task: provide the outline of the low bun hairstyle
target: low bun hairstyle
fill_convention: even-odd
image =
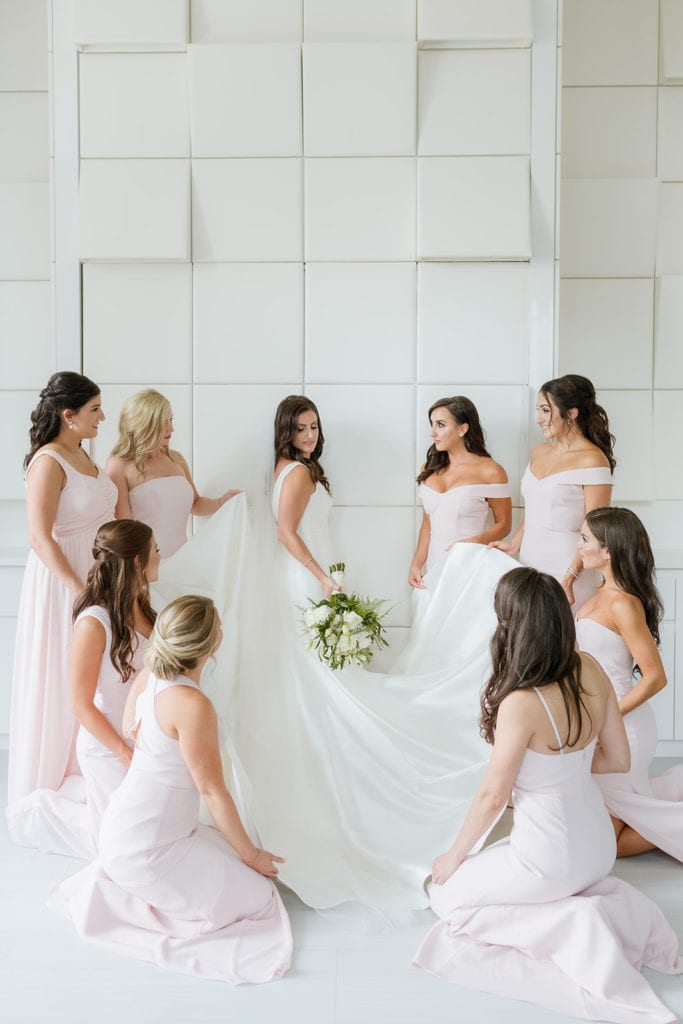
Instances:
[[[62,424],[61,413],[67,409],[77,412],[88,402],[100,394],[100,387],[87,377],[75,372],[64,371],[55,373],[50,377],[46,386],[41,390],[38,403],[31,415],[31,427],[29,433],[30,450],[24,458],[23,467],[25,471],[37,450],[57,437]]]
[[[569,410],[576,408],[577,412],[576,422],[583,435],[600,449],[607,459],[612,473],[617,465],[613,452],[616,437],[610,433],[607,414],[602,406],[597,403],[595,389],[591,381],[586,377],[575,374],[567,374],[562,377],[545,382],[540,389],[540,393],[553,399],[563,420],[570,422]]]
[[[329,482],[319,461],[324,445],[324,435],[317,407],[310,398],[300,395],[289,395],[280,402],[276,411],[274,426],[274,443],[275,465],[282,458],[297,461],[306,466],[314,484],[321,483],[330,494],[331,489]],[[298,416],[309,411],[313,412],[318,422],[318,441],[315,448],[308,458],[292,444],[296,430]]]
[[[463,436],[463,440],[466,450],[472,454],[488,458],[492,457],[486,448],[484,434],[476,407],[470,399],[464,396],[453,396],[440,399],[432,404],[428,412],[428,419],[431,425],[431,415],[437,408],[444,408],[451,414],[458,425],[467,425],[468,429]],[[447,451],[438,451],[433,443],[427,451],[424,467],[417,478],[417,483],[422,483],[432,475],[445,469],[449,463],[449,456]]]
[[[158,615],[145,654],[145,664],[156,677],[163,680],[169,680],[194,669],[202,658],[211,654],[217,647],[221,626],[220,619],[216,607],[209,598],[196,595],[186,595],[169,603]]]

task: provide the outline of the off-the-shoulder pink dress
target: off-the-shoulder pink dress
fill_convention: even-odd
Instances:
[[[76,738],[79,726],[71,711],[68,681],[68,649],[72,633],[73,594],[48,568],[32,550],[28,557],[19,606],[12,690],[7,817],[11,836],[19,844],[56,852],[78,852],[44,830],[41,820],[41,808],[61,787],[67,814],[67,792],[82,809],[84,791],[76,759]],[[95,478],[77,471],[58,452],[43,448],[34,456],[27,473],[40,457],[54,458],[64,470],[66,481],[60,495],[53,531],[54,538],[77,575],[84,581],[92,564],[92,546],[98,527],[113,519],[117,495],[116,487],[101,468]],[[89,828],[78,843],[89,849]]]
[[[597,467],[569,470],[549,475],[541,479],[537,478],[528,464],[523,477],[521,488],[525,506],[525,518],[523,538],[519,556],[521,562],[561,580],[575,554],[581,527],[586,514],[583,486],[610,485],[613,481],[608,467]],[[596,571],[584,570],[574,584],[575,612],[596,591],[598,583]]]
[[[658,777],[650,779],[649,770],[657,748],[657,733],[654,712],[647,701],[623,716],[631,753],[631,770],[627,773],[595,776],[610,814],[631,827],[655,846],[683,862],[683,765],[676,765]],[[624,697],[637,681],[633,676],[634,661],[625,641],[621,635],[588,617],[576,620],[578,648],[591,654],[600,664],[611,681],[618,699]]]
[[[170,557],[186,542],[188,520],[194,500],[194,492],[188,480],[184,475],[160,477],[145,481],[129,491],[129,501],[133,518],[149,525],[152,529],[162,558]]]
[[[413,963],[446,981],[535,1003],[569,1016],[629,1024],[667,1024],[675,1020],[640,973],[641,965],[669,974],[683,972],[677,939],[658,906],[619,878],[607,876],[615,860],[615,834],[590,770],[596,739],[580,750],[566,752],[547,704],[560,749],[556,756],[526,749],[513,789],[514,825],[510,836],[468,858],[444,885],[431,885],[431,906],[441,921],[431,929],[416,954]]]
[[[510,484],[491,484],[460,485],[443,492],[438,492],[423,482],[418,489],[424,510],[430,518],[431,534],[425,570],[428,571],[444,557],[452,544],[480,534],[484,531],[489,513],[488,498],[510,498]]]

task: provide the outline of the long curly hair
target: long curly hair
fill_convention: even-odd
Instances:
[[[577,409],[576,422],[583,435],[600,449],[607,459],[612,473],[617,465],[613,452],[616,438],[610,433],[607,412],[597,403],[595,388],[588,378],[575,374],[567,374],[562,377],[545,382],[539,390],[542,395],[551,396],[563,420],[568,423],[573,422],[569,416],[569,409]]]
[[[86,608],[97,604],[107,610],[111,625],[112,638],[110,659],[124,684],[134,672],[132,661],[140,640],[135,630],[134,609],[136,601],[145,617],[153,625],[157,616],[150,604],[148,586],[144,578],[143,571],[151,552],[153,533],[147,524],[134,520],[118,520],[103,524],[97,532],[93,545],[94,563],[89,572],[85,588],[74,603],[73,620]]]
[[[185,595],[167,604],[157,618],[145,655],[145,663],[152,673],[160,679],[169,680],[194,669],[201,658],[212,653],[218,644],[221,624],[217,609],[209,598],[196,595]]]
[[[172,458],[167,445],[162,444],[170,409],[170,404],[167,398],[154,389],[146,389],[128,397],[124,403],[119,416],[119,435],[111,453],[112,457],[116,457],[126,461],[132,461],[140,474],[144,475],[145,462],[148,456],[159,448]]]
[[[301,462],[308,470],[314,484],[321,483],[330,494],[332,489],[319,461],[324,445],[324,435],[319,413],[315,403],[304,395],[289,395],[280,402],[276,411],[274,426],[274,460],[276,465],[280,458]],[[318,423],[318,440],[315,448],[310,456],[306,456],[293,445],[298,416],[311,410],[315,415]]]
[[[611,568],[616,583],[622,590],[638,599],[642,604],[648,628],[656,644],[660,644],[660,623],[663,613],[663,606],[655,581],[655,562],[648,534],[639,518],[629,509],[618,507],[605,507],[592,510],[586,514],[586,523],[600,545],[609,551]]]
[[[438,408],[444,408],[448,410],[458,425],[467,425],[468,429],[462,438],[467,451],[478,456],[491,457],[485,445],[485,437],[476,407],[472,401],[465,396],[452,396],[437,400],[430,406],[428,413],[428,419],[431,425],[432,413]],[[449,463],[449,456],[447,451],[438,451],[433,443],[427,450],[424,467],[417,478],[417,483],[422,483],[432,475],[445,469]]]
[[[490,646],[492,673],[483,690],[481,700],[480,733],[489,744],[494,742],[498,710],[505,697],[514,691],[558,683],[568,721],[567,736],[563,744],[572,747],[581,736],[585,714],[591,717],[583,701],[584,691],[581,684],[581,664],[576,648],[575,625],[569,604],[559,583],[553,577],[529,567],[519,567],[508,572],[500,579],[495,593],[494,606],[498,621]]]
[[[67,409],[76,412],[100,394],[100,387],[87,377],[75,372],[61,370],[50,377],[46,386],[40,391],[38,403],[31,414],[31,427],[29,433],[30,449],[23,460],[23,467],[25,471],[38,449],[58,437],[62,422],[61,413]]]

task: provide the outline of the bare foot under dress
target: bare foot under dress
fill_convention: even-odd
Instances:
[[[596,779],[608,809],[613,816],[623,821],[659,849],[683,862],[683,765],[677,765],[655,778],[649,779],[649,769],[657,747],[656,719],[648,701],[623,716],[631,753],[631,768],[628,773],[598,775]],[[633,675],[633,659],[626,643],[621,635],[590,618],[577,619],[577,641],[580,649],[589,653],[598,661],[608,676],[619,700],[629,692],[636,681]]]
[[[678,940],[660,910],[652,901],[620,879],[607,877],[615,858],[615,834],[590,771],[596,740],[583,749],[551,755],[526,750],[513,790],[514,826],[510,836],[468,858],[444,885],[431,885],[431,907],[441,919],[427,935],[414,957],[414,965],[452,983],[534,1003],[571,1016],[629,1024],[668,1024],[676,1018],[660,1001],[639,971],[643,965],[666,974],[683,973],[683,961],[678,955]],[[549,710],[560,747],[562,742]]]
[[[93,854],[90,828],[83,813],[84,789],[76,758],[76,739],[79,725],[71,711],[68,681],[68,650],[72,633],[73,594],[31,550],[28,557],[19,604],[12,692],[7,818],[11,837],[16,843],[48,851],[85,856]],[[29,468],[41,457],[54,458],[64,470],[66,481],[60,496],[52,535],[77,575],[84,581],[93,562],[92,545],[100,525],[113,519],[118,490],[101,468],[95,478],[75,470],[61,455],[47,448],[35,454]]]
[[[111,799],[102,821],[98,859],[54,889],[47,906],[69,916],[83,937],[116,952],[175,971],[234,984],[245,982],[266,982],[286,972],[291,962],[292,941],[288,918],[274,883],[244,864],[216,829],[199,823],[199,795],[176,741],[167,736],[157,722],[154,698],[172,685],[197,686],[184,675],[165,683],[153,676],[137,703],[137,741],[132,762],[125,779]]]

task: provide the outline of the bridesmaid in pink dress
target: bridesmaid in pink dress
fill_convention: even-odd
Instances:
[[[579,648],[592,654],[608,674],[617,696],[631,750],[631,770],[626,774],[601,776],[599,783],[616,832],[618,856],[629,856],[658,848],[683,862],[683,765],[675,766],[656,778],[650,779],[649,769],[657,747],[656,723],[649,699],[666,685],[666,677],[657,647],[662,608],[654,579],[654,559],[646,531],[637,516],[627,508],[605,508],[591,511],[586,518],[579,543],[579,552],[586,568],[598,569],[605,579],[597,594],[583,605],[576,625]]]
[[[121,411],[119,423],[119,436],[105,469],[118,488],[116,518],[132,518],[145,522],[152,527],[163,559],[173,555],[187,540],[188,515],[210,516],[241,491],[233,489],[216,498],[203,497],[198,493],[186,461],[180,453],[168,447],[174,429],[172,409],[168,400],[156,390],[148,389],[128,397]]]
[[[55,889],[47,905],[70,916],[82,936],[115,951],[176,971],[235,984],[268,981],[287,972],[292,946],[288,917],[272,881],[283,859],[255,846],[244,829],[232,799],[224,785],[219,748],[219,722],[211,702],[200,690],[202,668],[221,642],[221,626],[216,608],[208,598],[186,595],[169,604],[157,618],[145,657],[148,668],[133,682],[124,714],[124,728],[135,736],[135,749],[128,773],[110,801],[102,821],[98,860]],[[203,796],[217,827],[199,824],[199,793]]]
[[[614,437],[610,434],[607,416],[603,408],[597,404],[593,384],[586,378],[572,373],[546,383],[539,390],[537,402],[537,422],[542,429],[545,441],[533,450],[522,481],[522,493],[525,505],[525,519],[509,542],[495,541],[493,545],[518,558],[522,563],[552,575],[561,583],[575,612],[595,592],[598,580],[592,571],[584,571],[576,546],[584,516],[592,509],[609,505],[612,486],[611,475],[616,463],[613,454]]]
[[[616,840],[593,774],[628,770],[629,752],[623,723],[610,682],[591,656],[577,654],[571,610],[556,579],[529,568],[516,568],[500,579],[494,599],[498,625],[491,643],[492,673],[482,695],[481,733],[494,746],[487,775],[451,848],[433,861],[431,907],[442,921],[433,927],[416,954],[414,964],[450,982],[540,1004],[567,1015],[622,1024],[666,1024],[675,1020],[638,971],[642,965],[670,974],[683,972],[677,939],[657,906],[625,882],[608,876],[614,862]],[[514,825],[510,836],[472,856],[467,855],[482,842],[513,795]]]
[[[65,803],[71,795],[77,804],[82,803],[83,789],[76,759],[75,747],[78,724],[71,710],[68,687],[67,654],[71,636],[73,600],[83,588],[92,560],[92,544],[99,526],[113,518],[117,490],[108,477],[90,458],[80,442],[95,437],[103,416],[98,385],[78,373],[62,372],[52,375],[31,418],[30,451],[25,460],[28,531],[31,546],[23,582],[18,615],[12,694],[7,817],[12,838],[21,845],[41,845],[44,839],[48,849],[54,849],[49,838],[33,831],[34,809],[61,789]],[[68,846],[60,852],[74,852]]]
[[[473,403],[463,395],[440,399],[433,403],[428,414],[433,442],[427,452],[425,463],[417,479],[424,511],[415,554],[410,568],[409,584],[418,589],[427,589],[422,576],[443,558],[453,543],[463,541],[484,544],[499,540],[508,534],[511,526],[511,506],[510,491],[505,470],[492,459],[487,450],[477,410]],[[493,525],[487,526],[490,511],[493,518]]]

